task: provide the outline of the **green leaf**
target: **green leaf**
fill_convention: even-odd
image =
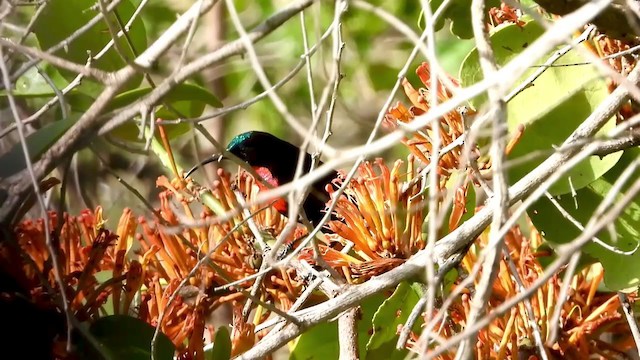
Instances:
[[[212,349],[205,352],[205,359],[210,360],[227,360],[231,358],[232,345],[229,332],[226,327],[221,326],[217,329]]]
[[[54,91],[41,72],[51,80],[57,89],[61,89],[68,85],[68,83],[57,70],[49,65],[45,64],[40,66],[40,72],[37,67],[32,67],[16,80],[16,85],[12,92],[12,96],[29,98],[34,97],[48,97],[56,95]],[[0,94],[3,97],[7,95],[6,90],[2,90]]]
[[[34,24],[33,30],[42,49],[46,50],[60,43],[91,20],[99,11],[94,0],[50,0]],[[53,54],[79,64],[85,64],[87,60],[89,51],[92,56],[96,56],[111,39],[107,24],[104,19],[65,46]],[[127,42],[127,38],[123,36],[118,38],[118,42],[128,60],[131,61],[136,57],[131,47],[138,53],[146,49],[147,43],[145,27],[141,19],[137,18],[132,23],[128,32],[128,38],[132,41],[130,46]],[[92,61],[91,66],[108,71],[113,71],[123,68],[126,64],[113,46],[99,58]],[[123,25],[129,21],[135,9],[130,0],[123,0],[107,18],[119,30],[116,13]],[[142,75],[138,75],[134,80],[128,83],[128,87],[136,87],[142,81]],[[69,80],[77,75],[65,70],[60,70],[61,74]]]
[[[290,360],[337,359],[339,354],[338,334],[338,329],[337,322],[332,322],[328,323],[323,323],[319,324],[302,334],[295,342],[291,349]]]
[[[442,39],[436,39],[436,51],[438,59],[446,72],[449,74],[455,74],[459,70],[461,65],[469,52],[474,48],[475,44],[474,40],[463,40],[451,37],[442,37]]]
[[[406,282],[401,282],[390,297],[384,301],[375,314],[373,318],[373,334],[368,341],[367,348],[369,352],[382,347],[389,342],[395,344],[398,338],[397,331],[400,325],[405,324],[413,308],[421,298],[419,291],[413,285]],[[420,330],[421,321],[416,321],[413,327],[414,331]]]
[[[584,226],[593,215],[596,209],[602,201],[609,193],[614,183],[629,164],[640,156],[640,151],[637,147],[624,152],[618,163],[607,173],[587,186],[577,191],[575,198],[567,194],[556,198],[559,204],[575,219]],[[640,285],[640,269],[637,265],[640,261],[640,250],[631,255],[626,255],[615,253],[593,242],[589,242],[582,250],[586,254],[600,261],[604,268],[604,282],[609,289],[616,290],[626,289],[630,287]],[[551,201],[544,196],[531,206],[528,210],[528,214],[533,223],[547,241],[554,245],[570,242],[582,233],[577,227],[564,217]],[[637,247],[640,236],[640,196],[636,196],[623,212],[616,219],[612,226],[616,235],[614,240],[609,229],[605,228],[595,236],[613,247],[622,251],[631,251]],[[621,193],[624,194],[632,182],[639,177],[637,171],[623,188]],[[624,196],[618,193],[613,203],[617,202]]]
[[[28,135],[25,139],[31,160],[33,162],[38,160],[44,152],[50,148],[64,133],[68,129],[74,124],[79,117],[77,113],[69,117],[69,118],[51,123]],[[21,143],[18,142],[12,146],[12,148],[0,157],[0,178],[6,178],[26,169],[25,157]]]
[[[203,112],[206,105],[218,108],[223,106],[217,97],[205,88],[195,84],[185,83],[181,83],[175,87],[162,98],[161,102],[169,103],[172,109],[169,109],[163,105],[158,107],[155,116],[160,119],[167,120],[177,119],[180,117],[174,110],[183,116],[190,118],[194,118],[200,116]],[[150,93],[154,89],[147,87],[124,92],[118,95],[110,102],[105,111],[112,111],[130,104],[140,99]],[[113,130],[112,134],[123,139],[130,141],[141,141],[138,139],[139,129],[134,123],[129,122]],[[170,138],[176,137],[189,131],[190,127],[190,123],[181,123],[174,125],[165,125]]]
[[[90,326],[89,332],[93,335],[100,345],[100,353],[110,354],[112,359],[143,360],[147,360],[151,358],[151,343],[155,329],[154,327],[139,319],[125,315],[111,315],[99,319]],[[159,360],[172,360],[175,352],[175,346],[165,334],[160,333],[157,340],[155,358]],[[82,344],[81,351],[84,350],[84,358],[101,359],[100,355],[89,344]]]
[[[474,36],[471,25],[471,4],[472,0],[459,0],[450,2],[447,8],[442,14],[434,28],[436,31],[441,29],[444,25],[446,18],[451,21],[450,29],[451,33],[462,39],[468,39]],[[499,0],[485,0],[485,7],[488,14],[489,8],[501,6]],[[441,6],[444,0],[429,0],[433,14]],[[419,19],[419,27],[423,29],[426,21],[423,13],[421,11]]]
[[[513,135],[521,126],[525,126],[523,136],[507,159],[513,160],[534,154],[542,154],[527,161],[513,164],[509,167],[508,176],[511,184],[522,178],[537,166],[554,151],[554,146],[559,146],[593,111],[609,93],[606,84],[595,66],[565,66],[548,68],[535,82],[510,101],[507,107],[509,132]],[[515,25],[505,25],[490,37],[498,65],[505,65],[520,53],[543,33],[543,29],[533,21],[528,23],[522,28]],[[550,192],[554,195],[564,194],[582,188],[601,176],[619,161],[620,154],[616,153],[603,158],[591,157],[582,161],[551,187]],[[468,86],[482,80],[483,76],[479,63],[477,50],[473,50],[466,58],[460,70],[460,77],[463,85]],[[570,51],[555,64],[573,64],[582,61],[582,57],[575,51]],[[477,109],[486,101],[486,95],[473,99],[472,103]],[[602,133],[615,126],[614,118],[599,132]],[[523,76],[518,84],[538,69],[533,67]]]
[[[301,335],[294,343],[291,347],[290,359],[305,360],[312,360],[337,359],[339,355],[338,328],[337,322],[319,324]],[[380,304],[384,301],[385,297],[381,294],[377,294],[364,301],[361,305],[361,317],[358,318],[358,340],[360,359],[364,360],[367,356],[366,351],[367,342],[373,330],[371,321]]]

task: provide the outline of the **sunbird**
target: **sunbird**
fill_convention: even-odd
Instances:
[[[250,131],[238,135],[231,140],[227,146],[226,151],[236,156],[251,166],[262,179],[271,186],[276,187],[293,181],[301,150],[300,148],[269,133],[258,131]],[[329,200],[329,195],[325,189],[338,175],[337,171],[332,171],[319,179],[310,186],[309,193],[302,206],[308,219],[312,224],[317,225],[325,214],[325,205]],[[216,154],[196,165],[186,174],[186,178],[196,170],[204,165],[226,159],[224,155]],[[281,198],[274,202],[273,206],[282,214],[288,216],[288,203]],[[312,156],[308,153],[304,153],[304,159],[302,175],[309,172],[312,162]],[[261,190],[267,190],[267,186],[258,181],[257,183]],[[322,161],[317,161],[317,167],[322,165]]]

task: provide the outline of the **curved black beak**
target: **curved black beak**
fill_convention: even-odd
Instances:
[[[205,165],[206,165],[213,162],[219,162],[225,159],[227,159],[222,155],[224,154],[215,154],[210,157],[202,161],[198,164],[193,167],[186,173],[185,178],[186,179],[187,178],[194,172]]]

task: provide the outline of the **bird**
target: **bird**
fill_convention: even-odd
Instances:
[[[257,131],[248,131],[234,137],[227,146],[226,152],[234,155],[251,166],[264,181],[273,187],[292,182],[294,178],[299,157],[301,152],[300,148],[267,132]],[[309,192],[302,206],[308,219],[313,225],[317,225],[325,215],[325,206],[330,197],[325,188],[339,175],[337,171],[333,170],[310,185]],[[222,154],[215,154],[196,165],[186,173],[185,177],[189,177],[193,172],[207,164],[228,159]],[[273,205],[281,214],[288,216],[288,203],[283,199],[277,199]],[[303,175],[309,172],[312,162],[312,155],[305,151],[302,171]],[[265,190],[269,187],[257,181],[261,191]],[[317,167],[323,165],[322,161],[317,161]]]

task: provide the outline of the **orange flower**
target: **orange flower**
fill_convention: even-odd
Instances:
[[[395,106],[391,107],[386,115],[384,124],[391,129],[395,129],[403,123],[409,123],[416,117],[428,112],[432,105],[429,102],[431,98],[431,84],[429,67],[427,63],[422,63],[415,71],[425,87],[417,90],[405,78],[402,83],[405,93],[413,105],[408,109],[399,101]],[[429,164],[432,150],[432,138],[434,132],[431,126],[427,126],[421,130],[413,134],[411,138],[404,138],[402,141],[416,157],[425,164]],[[447,114],[438,121],[441,147],[447,146],[464,133],[464,119],[459,111],[454,111]],[[460,146],[439,158],[438,172],[442,175],[448,175],[458,167],[461,154],[461,147]],[[439,102],[443,102],[451,98],[453,94],[438,80],[437,97]],[[457,86],[457,80],[449,78],[452,83]]]
[[[555,343],[545,349],[552,358],[575,359],[583,359],[595,354],[608,358],[618,358],[626,351],[635,347],[626,321],[620,312],[620,304],[616,293],[596,291],[603,278],[603,268],[599,265],[593,265],[577,273],[571,281],[569,296],[562,305],[560,320],[560,331]],[[535,319],[542,335],[542,342],[546,343],[551,330],[558,325],[552,322],[552,315],[559,304],[558,298],[562,283],[556,274],[530,298],[534,314],[529,314],[522,302],[508,313],[496,318],[486,327],[479,332],[477,342],[474,347],[475,358],[508,359],[535,356],[538,350],[535,345],[533,332],[530,322],[530,316]],[[513,274],[505,259],[501,260],[498,276],[493,285],[493,291],[488,304],[487,313],[519,293],[518,286],[514,279],[515,275],[521,279],[525,288],[529,288],[546,271],[540,263],[540,255],[532,251],[541,244],[541,237],[534,229],[528,238],[516,226],[505,236],[505,244],[515,264],[518,274]],[[470,310],[470,296],[467,290],[463,289],[460,297],[448,308],[447,315],[451,320],[437,326],[441,330],[439,335],[443,338],[449,338],[459,333],[459,329],[465,326]],[[478,254],[488,244],[488,233],[486,230],[471,248],[462,263],[463,269],[469,273],[477,261]],[[408,348],[415,352],[420,351],[416,344],[418,336],[414,333],[408,343]],[[452,359],[455,354],[455,349],[441,355],[436,359]],[[607,343],[600,340],[604,336],[613,340]],[[634,301],[636,295],[632,295],[629,300]],[[428,322],[431,317],[424,317]]]

